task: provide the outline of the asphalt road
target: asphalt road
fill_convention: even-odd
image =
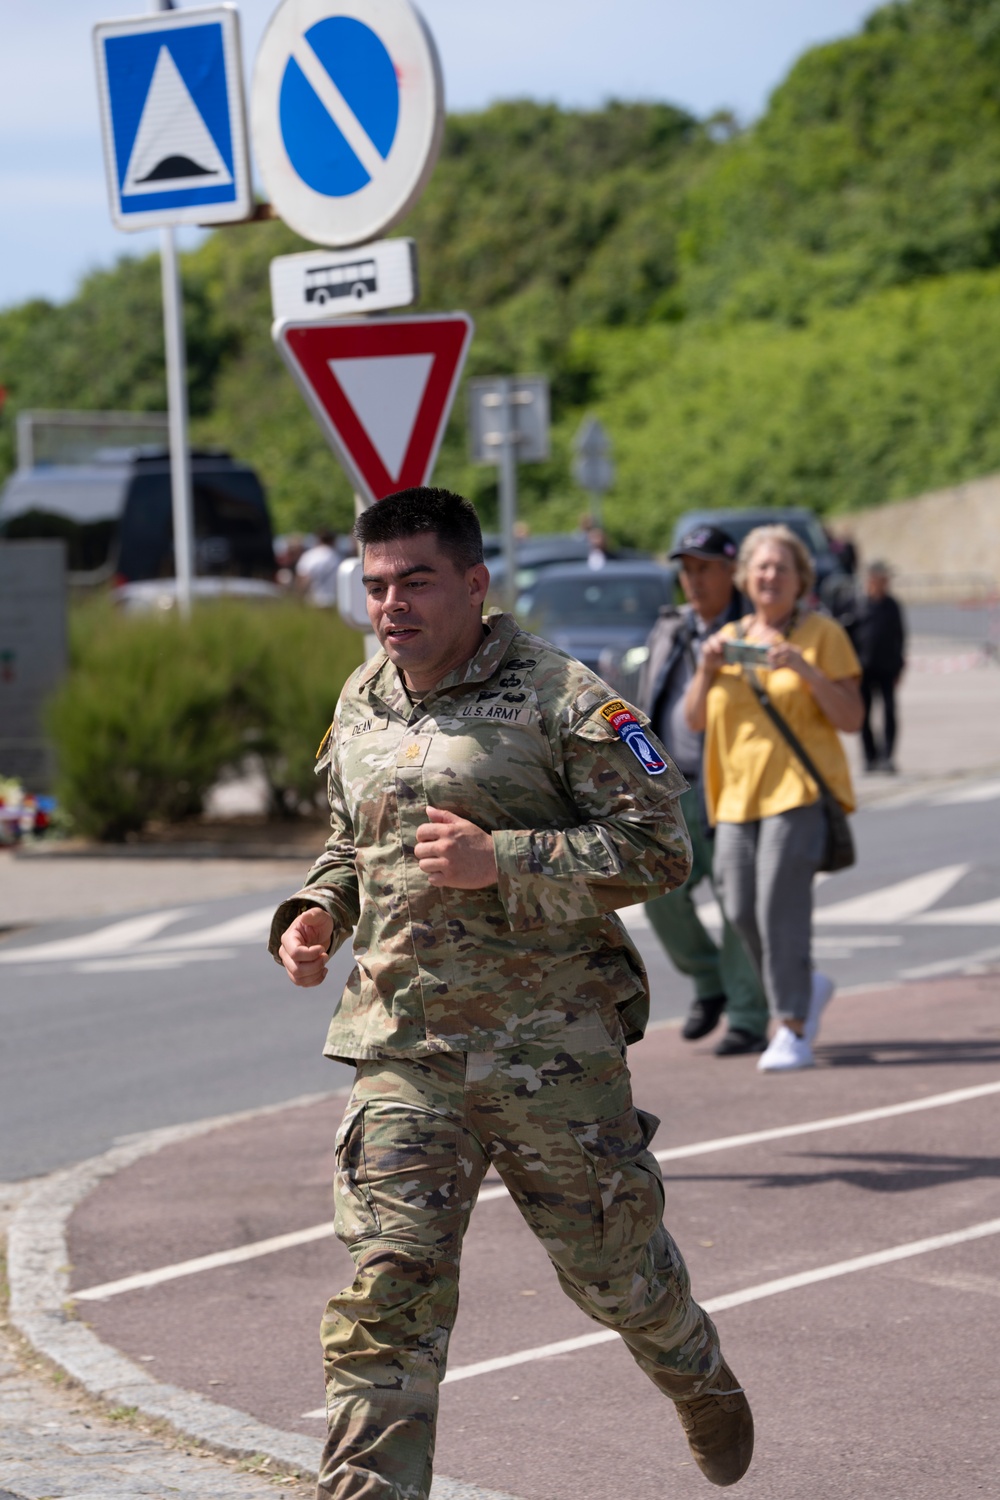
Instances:
[[[321,1058],[330,1006],[349,969],[349,955],[337,955],[324,989],[297,993],[262,949],[271,910],[288,889],[88,922],[59,922],[18,934],[0,943],[0,1180],[19,1180],[101,1152],[123,1135],[341,1088],[349,1082],[348,1070]],[[818,893],[816,960],[842,988],[945,973],[970,957],[1000,953],[1000,859],[995,832],[1000,780],[970,782],[957,790],[870,808],[854,819],[860,857],[858,867],[823,882]],[[656,1021],[683,1015],[689,1000],[688,985],[672,969],[638,908],[626,916],[649,965]]]

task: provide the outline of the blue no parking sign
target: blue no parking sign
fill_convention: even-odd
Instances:
[[[302,235],[324,245],[347,246],[371,240],[402,218],[422,191],[435,163],[443,127],[443,93],[439,63],[431,36],[409,0],[284,0],[269,25],[256,60],[252,101],[252,129],[259,166],[277,212]]]
[[[224,222],[248,217],[252,200],[243,105],[238,16],[234,5],[226,4],[203,9],[154,15],[126,21],[100,23],[94,31],[108,185],[113,220],[120,229],[139,229],[161,224]]]

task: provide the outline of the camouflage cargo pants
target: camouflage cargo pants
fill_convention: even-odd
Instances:
[[[634,1109],[623,1047],[592,1012],[547,1038],[500,1052],[362,1061],[338,1138],[335,1195],[336,1230],[355,1260],[355,1282],[329,1301],[322,1324],[329,1427],[317,1494],[324,1500],[424,1500],[430,1492],[439,1385],[458,1303],[458,1275],[462,1241],[483,1175],[494,1164],[517,1207],[546,1250],[564,1290],[596,1322],[618,1330],[639,1365],[666,1396],[687,1398],[712,1383],[720,1357],[715,1327],[693,1300],[683,1258],[662,1224],[663,1190],[659,1168],[647,1146],[657,1122]]]

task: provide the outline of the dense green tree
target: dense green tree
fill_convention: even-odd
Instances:
[[[655,542],[679,506],[787,499],[827,510],[860,505],[972,475],[1000,462],[992,436],[992,405],[1000,379],[994,312],[1000,251],[1000,0],[898,0],[876,11],[856,36],[806,52],[775,92],[761,121],[741,133],[725,115],[702,123],[668,104],[613,104],[588,113],[518,100],[450,120],[431,186],[400,231],[418,239],[424,308],[466,308],[477,321],[469,373],[543,372],[553,382],[553,459],[521,470],[523,510],[538,530],[573,523],[586,502],[570,478],[571,435],[588,409],[601,412],[616,437],[620,479],[606,512],[621,538]],[[303,245],[283,224],[265,223],[219,230],[183,261],[195,439],[229,448],[262,472],[279,529],[349,524],[351,491],[275,353],[270,336],[269,260]],[[10,394],[0,426],[0,477],[10,467],[12,418],[24,406],[163,408],[162,334],[156,259],[150,257],[93,274],[64,307],[35,302],[0,314],[0,382]],[[469,465],[461,400],[443,445],[436,477],[473,495],[488,523],[495,518],[495,473]]]

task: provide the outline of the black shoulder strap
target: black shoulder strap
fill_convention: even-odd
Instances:
[[[815,782],[822,797],[829,799],[833,796],[829,787],[791,728],[774,706],[754,669],[743,667],[743,674],[764,710],[800,761],[808,774]]]

